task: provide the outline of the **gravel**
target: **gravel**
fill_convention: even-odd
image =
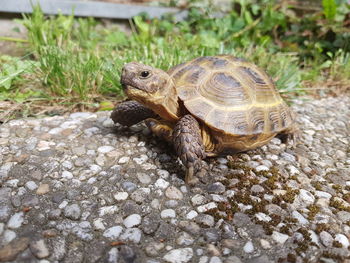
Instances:
[[[144,262],[148,263],[175,262],[231,263],[250,262],[342,262],[349,258],[350,218],[350,154],[349,150],[350,126],[350,98],[343,97],[309,101],[296,101],[294,105],[301,131],[301,143],[294,148],[277,138],[259,149],[227,157],[223,156],[206,160],[211,170],[207,181],[190,188],[184,182],[184,171],[169,145],[152,136],[143,123],[128,128],[111,125],[108,112],[88,113],[75,113],[68,116],[58,116],[33,119],[13,120],[0,126],[0,262],[81,262],[87,259],[91,262]]]

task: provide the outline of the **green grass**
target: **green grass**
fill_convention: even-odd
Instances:
[[[346,44],[350,37],[340,26],[347,18],[341,16],[346,10],[343,4],[334,15],[334,5],[324,2],[326,15],[322,13],[292,18],[282,5],[273,5],[274,1],[265,0],[265,5],[258,5],[252,0],[220,18],[212,18],[208,5],[201,8],[190,8],[189,20],[176,23],[170,18],[150,20],[145,17],[137,16],[131,22],[132,34],[123,33],[117,26],[107,27],[93,19],[76,19],[72,16],[44,16],[39,7],[35,7],[34,14],[23,17],[19,22],[24,24],[28,31],[28,55],[22,58],[0,57],[0,99],[24,103],[23,102],[36,100],[49,105],[84,105],[91,109],[109,109],[107,101],[115,101],[123,97],[119,81],[121,68],[126,62],[137,61],[166,70],[175,65],[199,56],[220,54],[224,53],[246,58],[266,70],[275,82],[278,89],[287,96],[292,97],[307,92],[305,83],[319,83],[328,80],[348,84],[350,75],[349,48]],[[332,30],[338,45],[344,49],[334,48],[324,36],[316,38],[316,32],[311,31],[312,36],[304,37],[302,33],[313,28],[302,28],[307,21],[313,27],[311,22],[324,17],[328,19],[320,20],[323,24],[322,30]]]

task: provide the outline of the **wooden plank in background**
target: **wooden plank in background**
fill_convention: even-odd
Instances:
[[[74,15],[84,17],[110,18],[121,19],[128,19],[143,12],[147,13],[152,18],[157,17],[169,13],[173,13],[177,20],[181,20],[187,15],[187,11],[182,11],[176,8],[160,7],[147,6],[123,4],[111,3],[92,1],[62,0],[0,0],[0,12],[9,13],[31,13],[33,4],[39,4],[45,14],[56,14],[61,13],[65,15],[71,15],[74,9]]]

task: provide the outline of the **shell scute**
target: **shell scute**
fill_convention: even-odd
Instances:
[[[248,112],[249,116],[248,118],[250,121],[252,132],[254,134],[260,133],[263,132],[265,124],[265,119],[264,121],[265,115],[265,111],[260,107],[254,107]]]
[[[226,67],[226,65],[227,67],[229,63],[228,61],[224,59],[220,59],[218,58],[217,60],[211,61],[213,62],[208,65],[210,68],[215,70],[216,69],[221,69]]]
[[[226,72],[219,72],[217,73],[213,73],[210,78],[205,81],[199,89],[202,96],[206,98],[211,100],[218,107],[225,106],[230,107],[234,105],[242,105],[246,104],[250,102],[249,95],[247,91],[235,77]]]
[[[247,134],[248,126],[247,119],[247,115],[246,111],[228,111],[225,125],[220,129],[222,130],[229,134],[243,135]]]
[[[190,111],[194,116],[202,120],[205,120],[208,114],[213,108],[213,107],[211,104],[211,103],[204,99],[204,100],[199,97],[185,102],[186,109],[195,109],[195,113],[191,112],[191,110]]]
[[[250,68],[246,67],[240,67],[240,69],[248,75],[256,84],[263,85],[267,85],[267,84],[264,80],[257,72]]]
[[[268,111],[268,117],[270,125],[270,130],[272,131],[279,130],[280,126],[281,128],[280,119],[280,113],[279,106],[275,106],[277,107],[270,108]]]

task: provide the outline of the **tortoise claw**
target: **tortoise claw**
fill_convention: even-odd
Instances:
[[[202,160],[202,165],[201,163],[200,167],[196,168],[193,166],[192,165],[187,168],[186,173],[185,180],[186,184],[192,185],[192,186],[196,184],[200,181],[204,183],[207,181],[208,177],[208,165],[204,162]]]

